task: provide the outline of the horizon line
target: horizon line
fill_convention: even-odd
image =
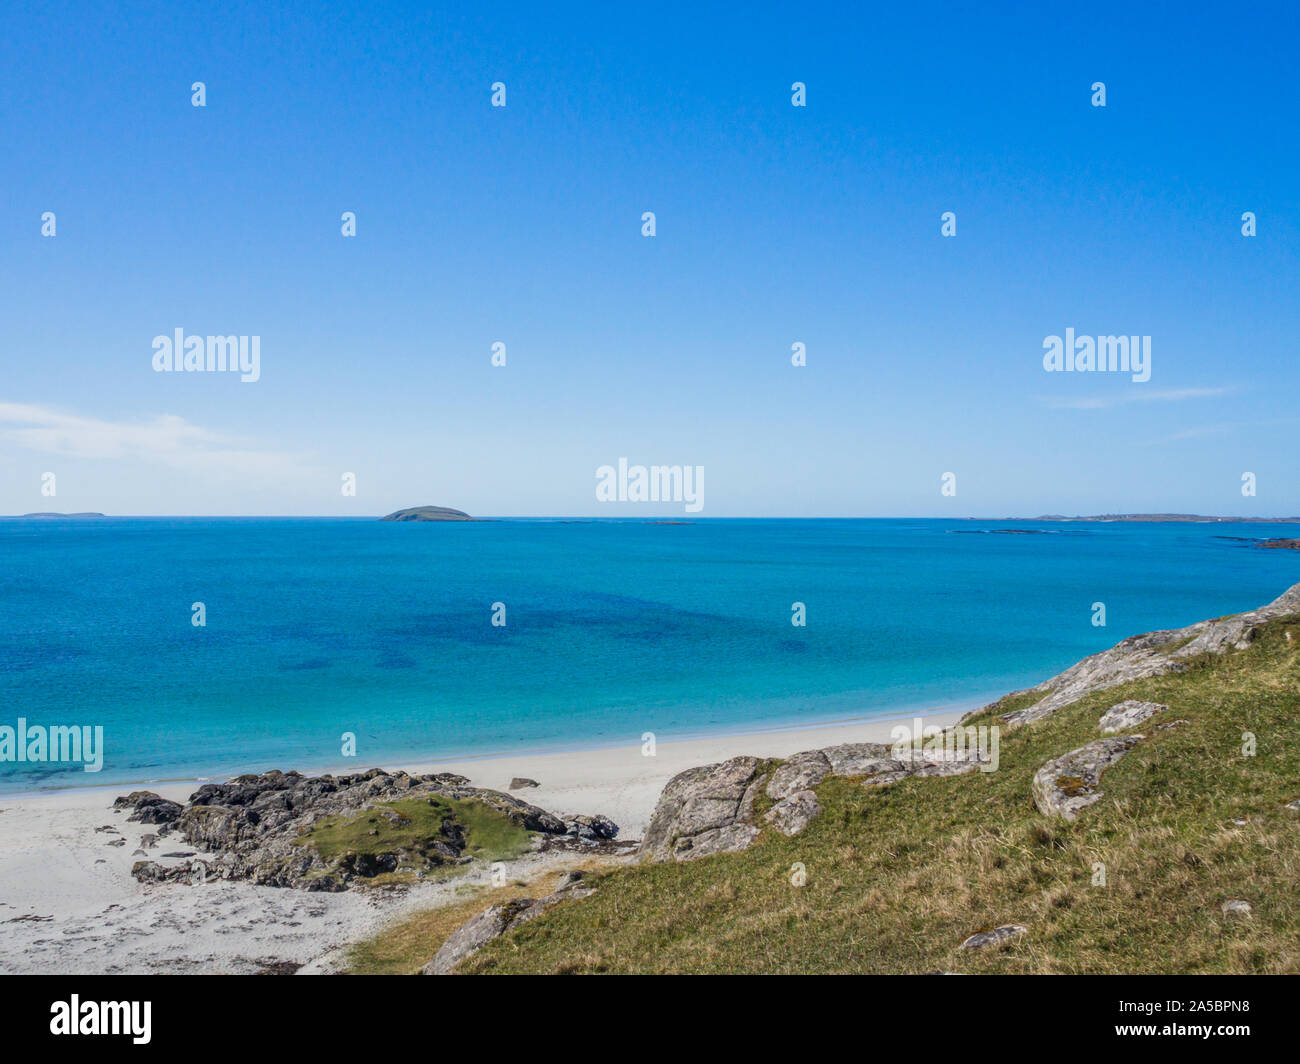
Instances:
[[[1120,523],[1140,523],[1147,518],[1154,519],[1146,523],[1300,523],[1300,515],[1282,516],[1219,515],[1151,511],[1081,515],[1044,514],[1032,516],[928,515],[904,514],[882,515],[766,515],[750,514],[705,516],[697,514],[598,515],[590,514],[486,514],[465,519],[389,522],[407,524],[458,524],[516,520],[647,521],[658,523],[688,524],[703,521],[736,520],[929,520],[1043,523],[1099,522]],[[0,515],[0,520],[79,518],[135,519],[189,518],[200,519],[257,519],[261,518],[341,520],[382,520],[387,514],[305,514],[271,513],[218,514],[174,513],[114,514],[95,511],[33,511],[25,513]]]

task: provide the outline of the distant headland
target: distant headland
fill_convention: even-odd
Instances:
[[[1033,518],[1018,518],[1014,520],[1029,520],[1043,522],[1107,522],[1184,523],[1300,523],[1300,517],[1262,517],[1210,516],[1190,514],[1166,513],[1151,513],[1149,514],[1111,514],[1086,516],[1044,515]]]
[[[380,521],[395,522],[472,521],[477,520],[464,512],[446,507],[426,505],[398,510],[381,518]]]
[[[36,518],[52,518],[71,519],[102,518],[107,515],[99,512],[78,512],[70,513],[48,512],[35,512],[19,515],[23,518],[33,519]]]

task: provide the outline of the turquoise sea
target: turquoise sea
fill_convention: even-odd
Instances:
[[[1261,549],[1236,538],[1296,534],[1294,525],[979,522],[959,520],[699,520],[682,525],[623,520],[507,520],[449,524],[383,523],[373,519],[0,519],[0,725],[102,725],[106,760],[98,775],[74,765],[0,763],[0,791],[340,766],[343,732],[357,734],[356,766],[502,752],[638,743],[647,730],[660,740],[973,705],[1040,680],[1128,635],[1257,607],[1300,580],[1300,553]],[[790,624],[795,601],[806,604],[806,628]],[[1106,605],[1107,627],[1093,626],[1093,602]],[[191,624],[195,602],[204,603],[206,627]],[[505,627],[491,625],[496,602],[505,603]]]

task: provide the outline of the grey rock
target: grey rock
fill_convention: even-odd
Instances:
[[[820,814],[821,808],[814,791],[807,789],[789,795],[771,807],[763,817],[785,836],[793,836],[802,832],[813,818]]]
[[[1190,723],[1187,719],[1183,718],[1177,719],[1161,723],[1159,723],[1155,726],[1157,731],[1164,731]]]
[[[881,771],[870,776],[864,781],[863,786],[869,788],[887,787],[909,777],[913,773],[900,768]]]
[[[977,949],[1001,944],[1015,939],[1028,932],[1028,928],[1024,925],[1012,924],[997,927],[993,929],[972,935],[962,942],[960,948],[965,949]]]
[[[1016,693],[1020,695],[1035,693],[1043,696],[1030,706],[1001,716],[1004,724],[1015,725],[1043,718],[1091,693],[1135,680],[1185,670],[1187,660],[1204,653],[1220,654],[1249,647],[1261,625],[1278,618],[1300,613],[1300,582],[1267,605],[1249,612],[1200,622],[1181,629],[1146,633],[1125,639],[1110,649],[1091,656],[1043,683]],[[985,711],[977,710],[966,716],[971,717]]]
[[[1251,915],[1252,907],[1248,901],[1240,899],[1233,899],[1223,902],[1221,909],[1224,915]]]
[[[734,758],[726,762],[686,770],[670,780],[661,795],[641,845],[641,858],[655,861],[684,860],[746,849],[761,833],[754,821],[755,802],[762,792],[775,801],[764,820],[786,835],[796,835],[822,810],[813,789],[829,776],[864,777],[867,786],[880,786],[911,776],[947,776],[973,771],[980,766],[980,754],[974,749],[962,753],[909,750],[904,757],[895,757],[887,744],[844,744],[795,754],[767,774],[760,772],[761,760],[753,757]]]
[[[772,773],[766,785],[766,792],[769,798],[779,801],[814,786],[831,773],[831,763],[821,750],[812,750],[793,755]]]
[[[745,848],[757,837],[758,829],[743,821],[742,805],[748,800],[752,809],[751,786],[759,775],[759,759],[752,757],[738,757],[725,762],[689,769],[672,778],[662,792],[642,843],[642,855],[654,861],[690,858]]]
[[[128,821],[150,824],[169,824],[177,820],[183,811],[183,806],[179,803],[162,798],[154,792],[144,791],[135,791],[125,796],[119,797],[112,803],[115,809],[131,809]]]
[[[539,782],[530,778],[520,777],[514,777],[510,782],[508,789],[512,791],[527,788],[535,788],[540,786]]]
[[[1044,815],[1062,817],[1069,821],[1075,820],[1080,810],[1100,800],[1104,793],[1098,789],[1101,773],[1145,737],[1141,734],[1099,739],[1048,762],[1034,775],[1032,787],[1035,804]]]
[[[556,891],[540,899],[518,898],[491,907],[474,917],[451,935],[443,944],[433,958],[422,970],[423,975],[447,975],[463,960],[513,927],[532,919],[559,902],[581,898],[595,893],[595,889],[585,885],[581,871],[574,871],[567,874]]]
[[[760,832],[756,826],[746,823],[734,823],[725,826],[704,831],[692,836],[683,836],[676,839],[671,855],[675,860],[684,861],[721,853],[738,852],[747,849],[758,837]]]
[[[1285,808],[1292,811],[1300,811],[1300,798],[1286,804]]]
[[[441,975],[449,973],[456,964],[505,932],[520,914],[533,904],[533,899],[517,898],[501,904],[494,905],[470,920],[451,935],[443,944],[432,960],[421,970],[424,975]]]
[[[892,767],[894,759],[890,745],[873,743],[855,743],[833,746],[820,751],[825,756],[831,767],[831,774],[839,777],[854,776],[864,776],[888,770]]]
[[[768,774],[761,774],[750,783],[742,797],[737,816],[739,820],[752,823],[757,799],[764,788],[768,779]]]
[[[589,816],[580,815],[565,819],[566,834],[588,840],[609,840],[615,838],[619,832],[619,828],[612,820],[602,815]]]
[[[904,756],[896,758],[878,759],[879,768],[867,773],[863,785],[869,789],[891,785],[913,776],[921,778],[960,775],[975,771],[984,760],[977,749],[966,749],[959,755],[950,750],[941,751],[928,751],[923,748],[906,750]]]
[[[1102,735],[1110,735],[1140,725],[1153,716],[1168,709],[1167,705],[1143,701],[1127,700],[1110,707],[1099,719],[1099,727]]]

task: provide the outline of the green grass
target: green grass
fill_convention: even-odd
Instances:
[[[491,905],[522,897],[540,898],[556,889],[569,866],[545,872],[531,881],[517,880],[498,888],[463,883],[458,889],[465,896],[449,904],[419,912],[385,928],[379,934],[349,947],[344,974],[361,975],[415,975],[432,957],[442,943],[458,928]],[[607,859],[576,860],[571,867],[582,868],[588,872],[607,864]]]
[[[596,895],[557,907],[505,935],[462,964],[462,972],[958,972],[962,973],[1300,972],[1300,817],[1283,806],[1300,795],[1300,617],[1268,625],[1249,650],[1188,660],[1188,670],[1100,691],[1040,721],[1001,733],[999,772],[914,780],[869,790],[859,780],[830,778],[817,788],[823,812],[802,835],[788,839],[767,828],[749,851],[679,864],[640,865],[596,875]],[[1130,697],[1171,706],[1140,730],[1148,737],[1101,776],[1103,798],[1072,823],[1046,819],[1032,805],[1030,779],[1042,764],[1099,736],[1097,720],[1105,708]],[[969,934],[1006,923],[1023,923],[1030,932],[1014,943],[983,951],[958,950]],[[1021,695],[968,723],[993,723],[993,716],[1032,704],[1040,695]],[[1254,909],[1249,917],[1224,917],[1219,907],[1231,898],[1246,898]],[[1242,756],[1244,730],[1256,736],[1256,756]],[[806,886],[790,884],[796,862],[806,867]],[[1154,725],[1179,717],[1190,723],[1162,732]],[[1097,863],[1104,864],[1106,884],[1092,885]]]
[[[400,863],[397,871],[369,877],[377,885],[408,880],[420,871],[454,871],[463,866],[452,863],[433,844],[440,842],[454,844],[466,856],[491,861],[512,859],[529,849],[530,833],[484,802],[433,797],[417,797],[389,802],[354,815],[322,818],[300,836],[296,844],[314,847],[327,864],[377,857],[384,854],[397,854]]]

